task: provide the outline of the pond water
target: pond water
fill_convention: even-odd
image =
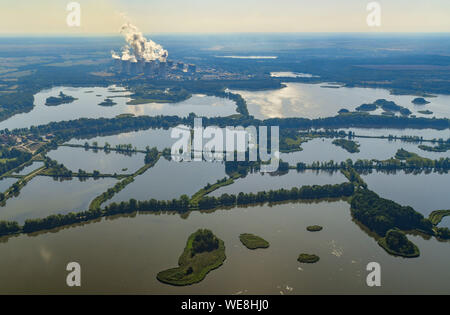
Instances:
[[[0,192],[4,193],[7,189],[11,187],[14,183],[18,181],[18,179],[16,178],[4,178],[0,180]]]
[[[73,211],[87,210],[90,202],[98,195],[107,190],[108,188],[113,186],[116,180],[111,178],[101,179],[96,180],[92,179],[88,179],[82,182],[77,179],[67,180],[61,182],[57,181],[50,177],[38,176],[29,181],[26,186],[22,188],[18,196],[7,200],[5,206],[0,208],[0,220],[4,220],[17,221],[21,223],[30,218],[42,218],[52,214],[65,213]]]
[[[360,145],[359,149],[360,153],[350,153],[342,148],[332,144],[334,139],[326,138],[316,138],[302,144],[303,151],[288,153],[281,153],[280,158],[284,161],[294,165],[298,162],[311,163],[317,161],[328,161],[333,160],[338,163],[347,159],[351,159],[354,161],[358,159],[373,159],[384,160],[395,156],[397,150],[402,148],[408,151],[416,153],[423,157],[434,159],[438,159],[442,157],[450,157],[450,151],[444,152],[430,152],[419,149],[417,144],[405,142],[398,140],[394,141],[390,141],[383,139],[355,138],[354,141]]]
[[[411,206],[427,218],[431,212],[435,210],[449,209],[450,203],[450,196],[449,192],[450,182],[450,176],[447,174],[432,173],[428,174],[422,173],[418,175],[410,174],[406,174],[402,171],[398,171],[395,175],[377,172],[367,175],[362,175],[363,180],[367,182],[368,188],[374,191],[382,197],[393,200],[402,205],[407,206]]]
[[[172,139],[170,135],[171,135],[171,129],[163,130],[165,129],[147,129],[149,130],[135,131],[129,132],[117,134],[118,135],[103,136],[87,139],[73,139],[68,142],[74,144],[79,144],[83,145],[86,141],[90,144],[97,142],[99,146],[103,146],[107,141],[113,147],[119,144],[131,144],[141,150],[145,150],[146,146],[153,147],[157,147],[161,151],[166,148],[170,148],[177,139]]]
[[[161,158],[156,165],[148,170],[143,174],[136,177],[134,181],[117,194],[111,199],[105,205],[115,202],[127,201],[133,198],[137,200],[148,200],[153,198],[161,200],[170,200],[174,198],[178,198],[184,194],[190,196],[208,184],[213,184],[218,180],[227,176],[225,172],[225,165],[218,162],[177,162],[171,161]]]
[[[290,170],[287,174],[279,175],[272,175],[269,173],[252,173],[243,178],[237,180],[231,185],[222,187],[208,195],[213,196],[220,196],[225,193],[238,195],[240,192],[249,193],[251,192],[256,193],[262,191],[275,190],[283,188],[288,189],[305,185],[314,185],[337,184],[347,182],[347,179],[339,172],[329,173],[331,172],[304,170],[306,171],[298,172],[295,170]]]
[[[57,233],[45,233],[32,236],[23,235],[0,239],[0,265],[1,293],[102,293],[175,294],[342,294],[349,293],[368,294],[411,293],[431,293],[450,294],[450,288],[447,275],[450,262],[449,243],[439,242],[434,239],[426,240],[416,236],[408,236],[421,249],[421,256],[412,260],[390,256],[350,218],[349,204],[342,202],[323,202],[309,204],[301,203],[231,209],[208,213],[192,212],[185,220],[178,215],[164,214],[154,215],[150,214],[99,220],[99,222],[62,229]],[[155,277],[158,272],[175,266],[190,234],[200,228],[209,228],[225,242],[227,259],[221,267],[210,272],[202,282],[188,287],[176,287],[159,283]],[[245,248],[238,239],[240,233],[254,233],[271,242],[268,249],[252,251]],[[66,287],[66,264],[77,261],[82,267],[82,285],[79,289]],[[377,261],[382,267],[382,287],[370,288],[366,285],[367,263]],[[317,254],[322,259],[314,265],[300,264],[296,259],[301,252]],[[323,231],[316,233],[306,232],[306,226],[318,224],[324,227]]]
[[[440,222],[438,226],[441,227],[446,227],[450,229],[450,217],[448,216],[446,217],[444,217],[441,222]]]
[[[127,113],[137,115],[147,115],[151,116],[162,115],[169,115],[188,116],[192,111],[199,116],[205,116],[209,117],[218,116],[225,116],[236,114],[236,104],[230,100],[198,94],[193,96],[189,99],[178,103],[156,103],[137,105],[127,105],[129,92],[118,88],[113,92],[111,88],[101,87],[77,88],[69,87],[56,87],[39,92],[34,97],[35,108],[27,113],[18,114],[0,123],[0,129],[7,129],[22,128],[46,124],[53,121],[60,121],[71,120],[81,118],[112,118],[120,114]],[[49,106],[45,105],[46,99],[51,96],[56,96],[61,92],[79,99],[71,103],[54,106]],[[107,107],[97,105],[107,97],[113,97],[114,102],[118,105]]]
[[[450,117],[450,95],[437,95],[437,97],[427,98],[430,104],[424,105],[415,105],[411,102],[416,96],[404,95],[390,95],[390,91],[385,89],[363,88],[348,88],[344,87],[336,88],[324,88],[324,83],[317,84],[295,83],[285,83],[286,87],[281,89],[260,91],[232,91],[242,95],[247,102],[249,113],[257,118],[262,119],[280,117],[298,117],[315,118],[333,116],[337,115],[338,111],[343,108],[353,111],[358,106],[365,103],[372,103],[378,99],[385,99],[389,101],[393,101],[399,105],[410,109],[413,114],[419,117]],[[426,109],[432,111],[434,115],[424,115],[417,112]]]
[[[70,170],[77,173],[79,169],[81,169],[87,172],[93,172],[95,169],[104,174],[132,174],[144,165],[145,153],[134,153],[130,156],[112,151],[105,153],[102,149],[95,152],[91,149],[86,151],[84,148],[77,148],[61,146],[54,150],[49,152],[47,156],[66,166]]]
[[[31,173],[41,167],[44,166],[44,163],[40,161],[36,161],[38,162],[34,162],[30,165],[25,167],[20,171],[14,173],[14,174],[19,175],[27,175]]]

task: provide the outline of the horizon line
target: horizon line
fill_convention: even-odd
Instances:
[[[163,35],[225,35],[244,34],[255,35],[259,34],[282,35],[305,35],[309,34],[314,35],[325,35],[329,34],[333,35],[342,34],[387,35],[408,35],[421,34],[428,35],[437,34],[441,35],[446,34],[450,35],[450,31],[418,31],[420,32],[412,31],[332,31],[328,32],[322,31],[292,32],[268,32],[262,31],[260,32],[244,31],[242,32],[143,32],[144,34]],[[117,33],[86,33],[82,32],[76,33],[66,33],[60,32],[56,33],[25,33],[21,32],[15,33],[4,33],[0,32],[0,37],[78,37],[122,37],[122,35]]]

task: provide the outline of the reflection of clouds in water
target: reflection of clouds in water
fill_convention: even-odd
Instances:
[[[52,257],[52,253],[47,249],[43,247],[42,246],[39,250],[39,253],[42,259],[45,263],[49,263]]]
[[[310,111],[314,111],[317,110],[317,106],[313,101],[310,96],[306,94],[301,90],[289,84],[288,86],[279,90],[259,92],[253,92],[239,91],[240,94],[246,99],[249,105],[258,106],[259,112],[266,118],[286,117],[287,115],[310,116]]]
[[[134,105],[128,105],[127,109],[127,113],[131,113],[137,116],[145,115],[147,111],[162,111],[162,110],[166,104],[162,103],[150,103],[152,104]]]

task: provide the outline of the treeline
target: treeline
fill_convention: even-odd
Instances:
[[[318,161],[307,164],[303,162],[298,162],[295,167],[298,171],[307,170],[344,170],[349,168],[353,168],[359,172],[370,171],[368,170],[387,171],[403,170],[408,171],[430,171],[447,172],[450,168],[450,158],[441,158],[438,160],[434,160],[418,157],[420,158],[414,158],[404,161],[394,158],[381,161],[373,159],[371,160],[363,159],[359,159],[354,162],[350,159],[339,162],[332,161],[320,162]]]
[[[152,199],[147,201],[139,201],[132,199],[127,202],[113,203],[103,209],[97,207],[93,207],[87,211],[73,213],[52,215],[45,218],[33,219],[27,219],[21,228],[17,222],[0,222],[0,236],[9,234],[22,232],[29,233],[56,228],[63,226],[87,221],[117,214],[131,213],[138,211],[148,212],[171,211],[183,212],[194,210],[191,206],[189,197],[183,194],[179,199],[167,200],[169,201]],[[262,192],[255,194],[251,193],[247,194],[242,193],[237,196],[225,194],[218,198],[212,197],[204,197],[199,204],[199,209],[201,203],[201,209],[212,209],[222,206],[227,206],[247,205],[255,203],[270,202],[274,202],[305,199],[310,200],[328,198],[338,198],[351,196],[354,191],[354,186],[350,183],[342,183],[344,184],[319,186],[303,186],[299,188],[294,188],[290,190],[282,189],[275,191]]]
[[[63,163],[59,164],[58,162],[47,157],[44,161],[44,164],[46,168],[45,174],[50,176],[67,177],[72,177],[73,173],[71,170],[67,169]],[[83,175],[83,171],[79,169],[79,175],[81,176]]]
[[[396,159],[400,160],[404,160],[403,166],[407,168],[431,168],[447,170],[450,168],[450,158],[441,158],[438,160],[433,160],[426,158],[424,158],[415,153],[409,152],[403,149],[399,149],[395,155]],[[394,162],[397,163],[399,162]]]
[[[21,231],[21,228],[17,222],[4,221],[0,221],[0,236],[18,233],[19,232]]]
[[[446,139],[448,140],[445,142],[441,142],[437,145],[433,147],[431,146],[423,145],[419,145],[419,148],[422,150],[432,152],[445,152],[449,150],[450,150],[450,139]]]
[[[356,113],[350,113],[332,117],[315,119],[299,118],[275,118],[264,120],[259,120],[252,117],[242,116],[203,118],[203,126],[220,126],[220,127],[241,125],[245,127],[250,125],[257,126],[263,125],[268,126],[278,126],[282,129],[287,128],[307,129],[359,127],[366,128],[408,128],[423,129],[427,128],[436,129],[450,129],[450,120],[445,118],[439,119],[419,118],[393,117],[377,115],[368,115]],[[152,117],[148,116],[105,118],[92,119],[84,118],[68,121],[54,122],[36,127],[17,129],[14,130],[15,133],[30,133],[38,135],[43,135],[49,133],[57,133],[62,139],[68,139],[79,136],[88,135],[92,135],[111,134],[121,132],[154,128],[167,128],[174,127],[181,124],[192,126],[196,114],[191,114],[187,117],[167,116],[156,116]]]
[[[159,157],[159,152],[157,148],[155,147],[154,147],[150,149],[149,148],[145,156],[145,160],[144,158],[145,164],[150,164],[155,162]]]
[[[0,147],[0,175],[1,175],[15,168],[28,161],[32,158],[32,153],[22,151],[14,148],[10,149],[4,146]]]
[[[344,149],[350,153],[356,153],[360,152],[359,147],[360,145],[355,142],[351,140],[343,139],[337,139],[331,142],[333,144],[340,147]]]
[[[384,236],[391,229],[397,228],[401,230],[420,230],[432,235],[434,234],[431,221],[427,219],[421,214],[417,212],[412,208],[408,206],[402,206],[393,201],[379,197],[375,192],[365,189],[361,189],[356,192],[351,201],[351,215],[357,220],[379,235]]]
[[[309,200],[329,198],[338,198],[351,196],[354,192],[354,186],[350,183],[342,183],[344,184],[329,185],[317,186],[319,185],[309,186],[303,186],[299,188],[295,187],[289,190],[287,189],[272,190],[255,193],[245,193],[241,192],[237,196],[225,194],[219,197],[214,197],[204,196],[198,203],[198,207],[201,209],[212,209],[223,206],[245,205],[272,202],[279,202],[293,200]]]
[[[35,91],[31,89],[23,89],[23,86],[20,86],[17,90],[21,92],[15,93],[4,93],[0,95],[0,122],[14,115],[19,113],[31,111],[34,105],[34,96]]]
[[[240,114],[245,116],[249,116],[249,113],[247,108],[247,104],[244,98],[239,94],[223,91],[217,91],[213,93],[212,94],[212,95],[224,98],[229,99],[235,102],[237,107],[236,111]]]

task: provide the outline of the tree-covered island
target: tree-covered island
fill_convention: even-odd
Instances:
[[[157,279],[164,283],[177,286],[183,286],[190,285],[202,281],[210,271],[216,269],[222,265],[226,258],[224,242],[215,236],[210,230],[204,229],[200,229],[189,237],[185,248],[178,262],[179,266],[178,267],[159,272],[157,275]]]

